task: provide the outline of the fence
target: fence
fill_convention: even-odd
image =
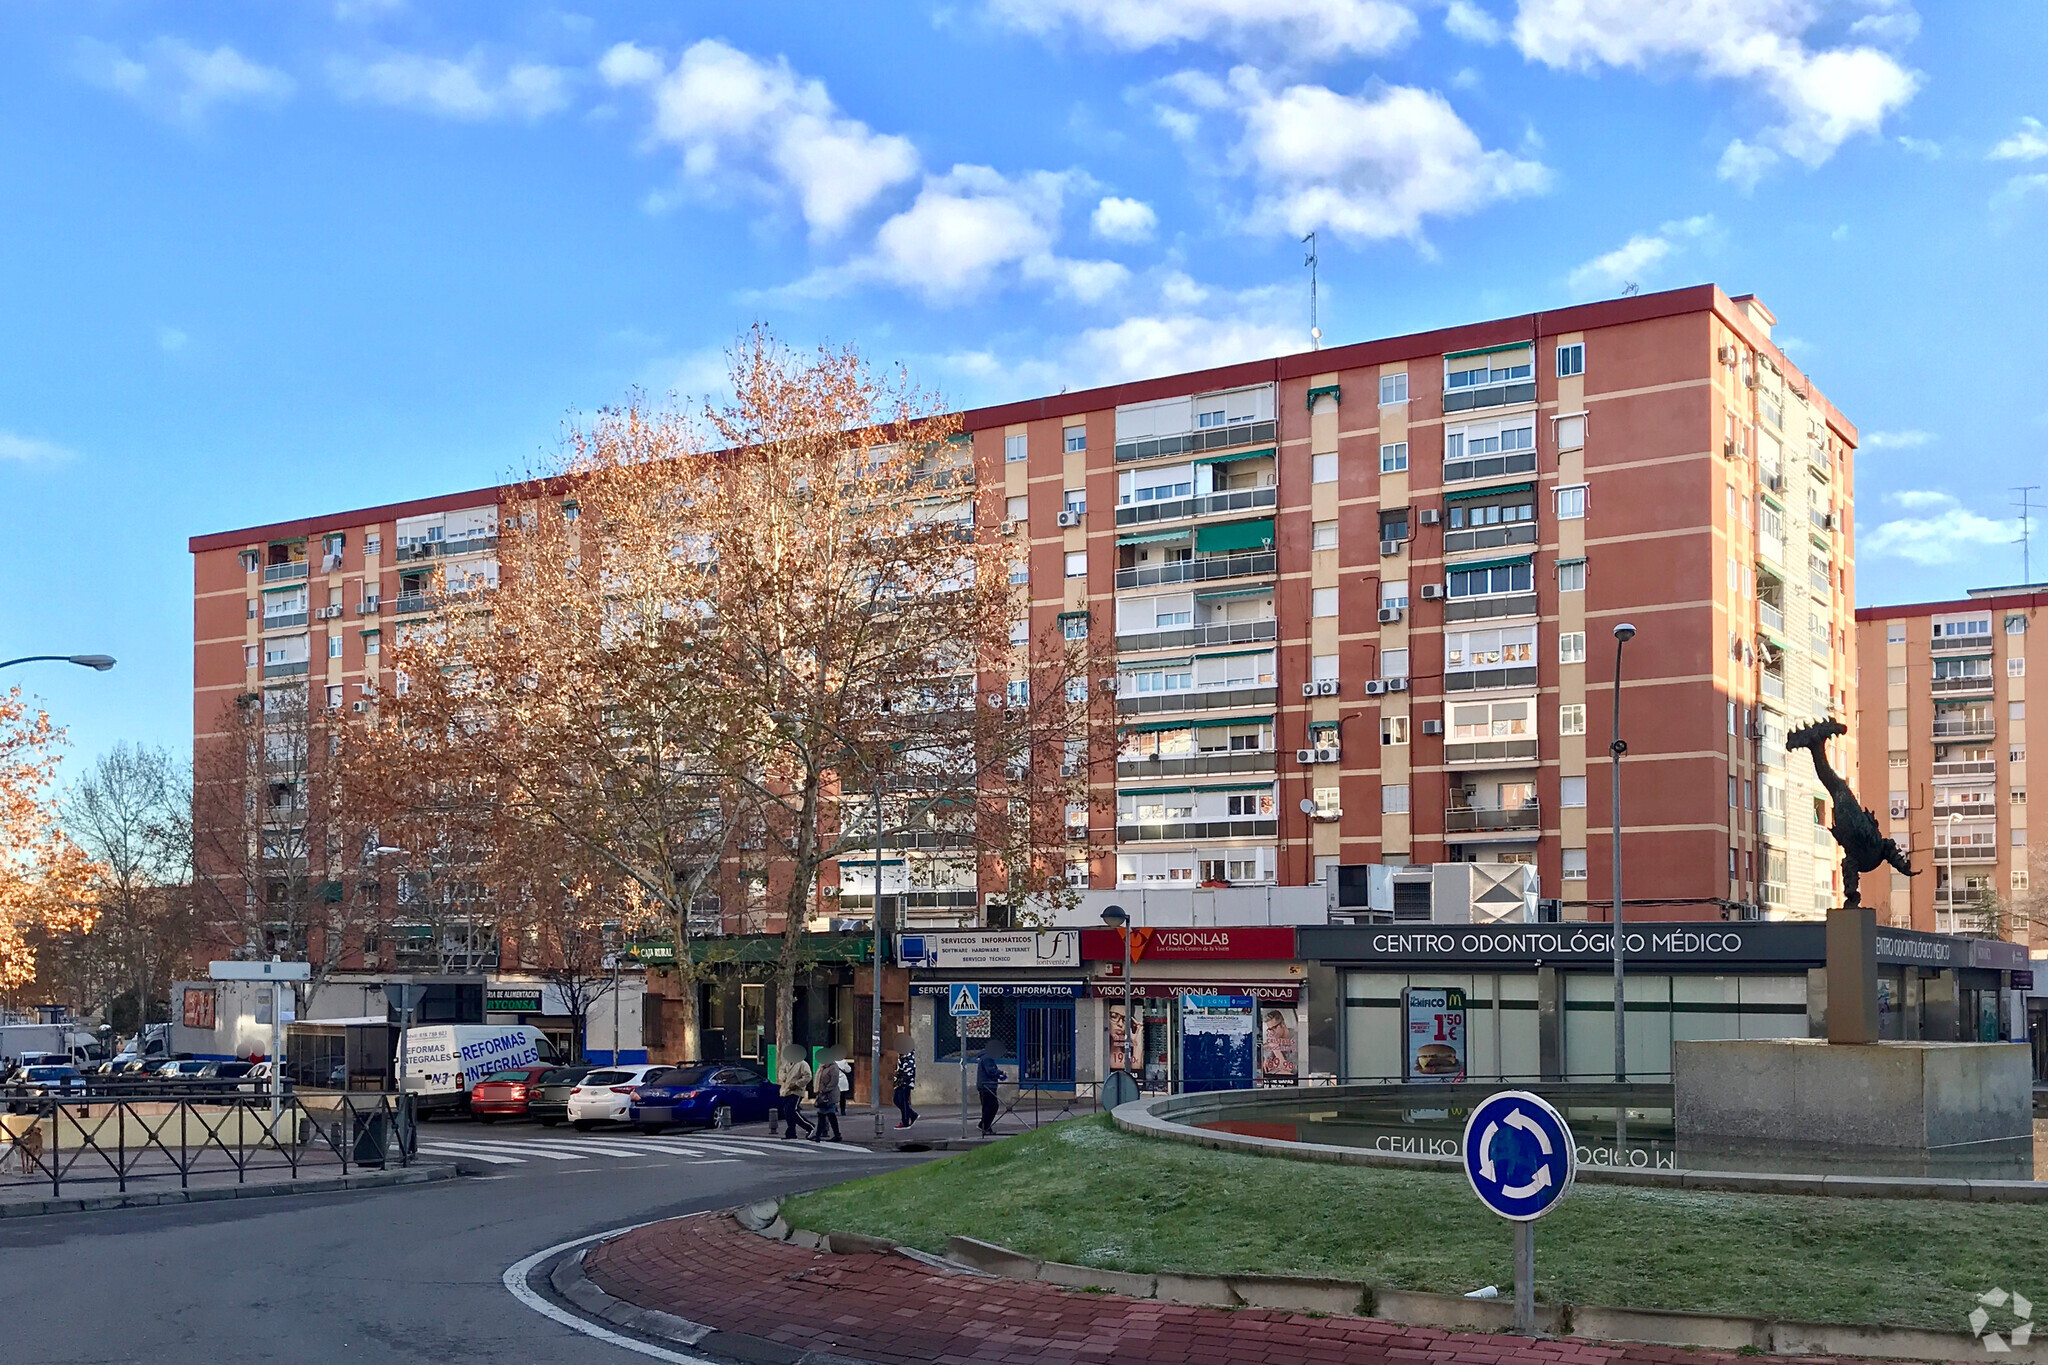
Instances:
[[[347,1174],[353,1169],[410,1164],[416,1151],[416,1119],[409,1096],[401,1107],[391,1094],[343,1092],[287,1095],[275,1102],[267,1095],[217,1095],[186,1097],[33,1096],[15,1091],[0,1104],[0,1196],[33,1185],[60,1197],[67,1185],[113,1185],[125,1194],[133,1181],[176,1179],[184,1190],[194,1178],[233,1175],[238,1185],[254,1174],[280,1172],[295,1180],[307,1172]]]

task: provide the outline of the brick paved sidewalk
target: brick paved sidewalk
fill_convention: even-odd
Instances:
[[[585,1274],[610,1295],[733,1333],[770,1340],[796,1351],[819,1350],[890,1365],[1047,1365],[1059,1362],[1221,1365],[1331,1365],[1386,1361],[1391,1365],[1491,1365],[1512,1360],[1551,1365],[1604,1365],[1609,1362],[1734,1365],[1738,1356],[1668,1347],[1446,1332],[1357,1317],[1326,1317],[1253,1309],[1228,1310],[1065,1290],[1045,1283],[947,1274],[894,1254],[832,1255],[770,1240],[739,1227],[727,1214],[707,1214],[650,1225],[592,1249],[584,1261]]]

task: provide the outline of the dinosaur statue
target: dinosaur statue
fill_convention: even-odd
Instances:
[[[1882,834],[1874,813],[1861,805],[1845,780],[1831,768],[1824,753],[1827,739],[1848,733],[1843,723],[1829,718],[1803,726],[1787,736],[1786,748],[1808,750],[1820,781],[1833,798],[1833,820],[1829,831],[1843,851],[1842,866],[1845,908],[1856,908],[1860,905],[1859,876],[1886,863],[1907,876],[1918,875],[1910,865],[1907,853]]]

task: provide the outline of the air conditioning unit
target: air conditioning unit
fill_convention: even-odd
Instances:
[[[1318,822],[1333,822],[1341,819],[1343,811],[1339,808],[1324,810],[1320,809],[1314,812],[1311,818]]]
[[[1076,776],[1079,770],[1079,764],[1074,762],[1061,762],[1059,772],[1061,777],[1071,777]]]
[[[1390,693],[1406,692],[1409,688],[1409,679],[1405,677],[1400,677],[1386,680],[1386,690]]]
[[[1435,719],[1427,719],[1422,722],[1422,733],[1427,736],[1439,736],[1443,734],[1443,721]]]
[[[1731,366],[1735,364],[1738,358],[1736,350],[1733,346],[1724,345],[1720,347],[1717,354],[1721,364]]]
[[[1318,763],[1334,763],[1340,761],[1340,751],[1338,747],[1331,746],[1329,747],[1318,747],[1313,750],[1314,761]]]
[[[1089,829],[1085,826],[1079,826],[1071,825],[1066,829],[1069,840],[1084,840],[1088,837]]]
[[[1380,552],[1382,557],[1392,557],[1399,554],[1403,543],[1399,540],[1388,539],[1380,541]]]
[[[1835,514],[1831,513],[1823,514],[1821,525],[1823,530],[1831,530],[1835,529],[1836,519]]]
[[[1743,383],[1745,388],[1754,389],[1757,387],[1757,378],[1753,372],[1747,373],[1743,376]]]
[[[1364,694],[1370,696],[1377,696],[1384,695],[1387,689],[1384,680],[1367,680],[1364,684]]]
[[[367,713],[370,707],[370,703],[365,700],[359,700],[351,704],[351,711],[356,714],[363,714]]]
[[[1303,765],[1315,763],[1318,750],[1311,748],[1300,748],[1296,750],[1296,760]]]
[[[341,555],[331,554],[323,557],[323,572],[330,572],[341,568],[342,559]]]
[[[1028,775],[1028,769],[1027,765],[1016,763],[1005,764],[1005,777],[1012,782],[1024,780]]]
[[[1732,439],[1724,439],[1723,446],[1723,452],[1724,458],[1733,458],[1736,450],[1736,442]]]
[[[1312,681],[1307,681],[1301,684],[1301,695],[1305,698],[1310,698],[1318,695],[1318,684]]]
[[[1118,680],[1113,677],[1105,677],[1099,681],[1099,688],[1104,692],[1113,693],[1118,692]]]
[[[1326,679],[1315,682],[1316,696],[1337,696],[1340,691],[1340,684],[1338,680],[1332,679]]]
[[[1423,584],[1419,593],[1423,600],[1441,600],[1445,598],[1447,592],[1443,584]]]
[[[1001,534],[1005,536],[1014,536],[1017,532],[1019,524],[1016,520],[1003,520],[1001,528]]]
[[[1378,615],[1378,621],[1382,624],[1398,623],[1404,618],[1401,608],[1391,607],[1380,608]]]
[[[1080,526],[1083,514],[1078,511],[1064,510],[1057,514],[1056,521],[1060,527],[1075,527]]]
[[[1425,508],[1418,511],[1418,520],[1420,525],[1435,526],[1441,523],[1441,514],[1438,508]]]

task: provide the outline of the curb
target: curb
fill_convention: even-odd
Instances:
[[[132,1208],[190,1204],[432,1183],[455,1179],[462,1173],[452,1164],[433,1163],[411,1166],[398,1171],[364,1172],[341,1176],[267,1183],[164,1191],[139,1191],[119,1194],[0,1203],[0,1220]]]

